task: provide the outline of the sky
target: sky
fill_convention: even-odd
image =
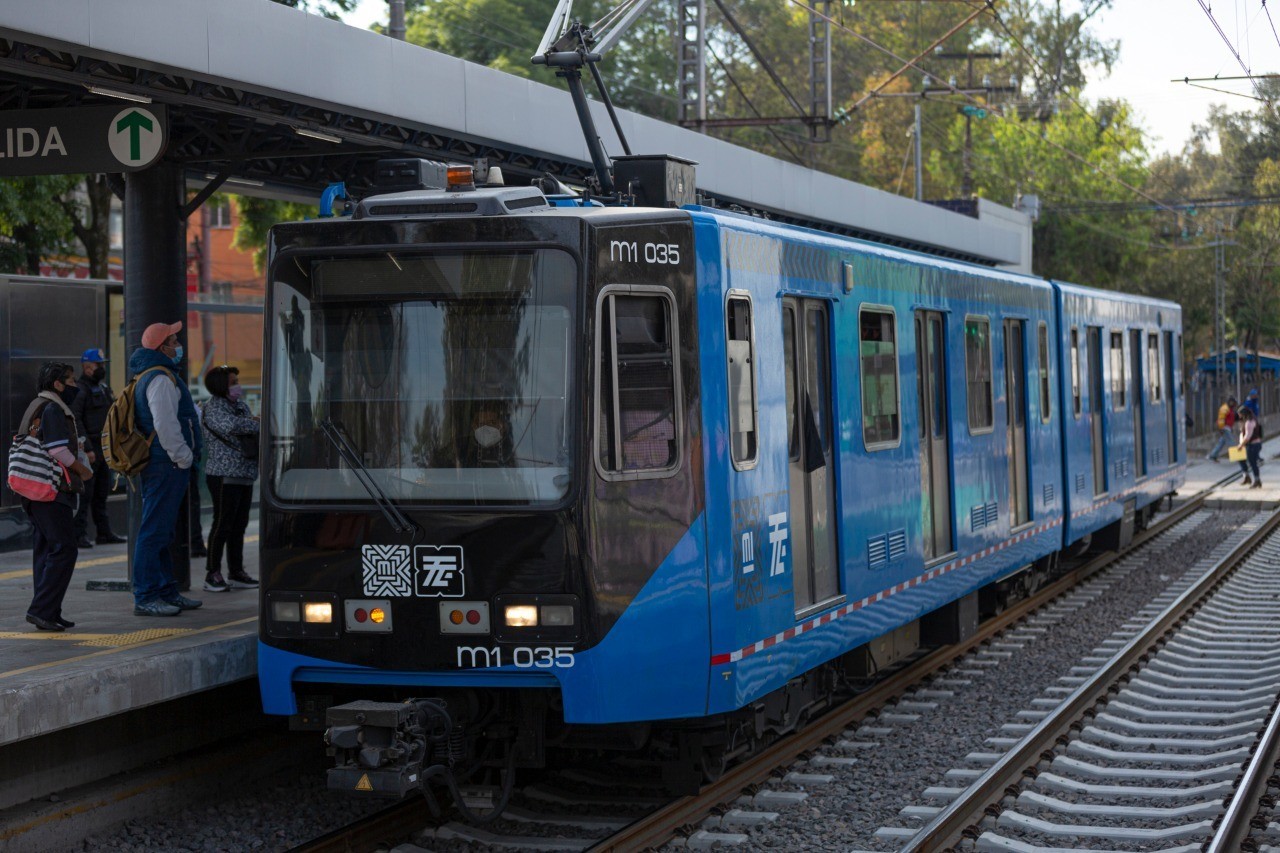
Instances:
[[[1108,77],[1102,69],[1095,69],[1085,92],[1086,99],[1123,98],[1133,105],[1148,136],[1148,150],[1154,154],[1180,151],[1196,123],[1204,123],[1211,104],[1222,104],[1233,110],[1252,110],[1258,103],[1246,98],[1195,88],[1173,79],[1241,75],[1245,72],[1197,0],[1114,0],[1113,8],[1094,19],[1093,31],[1106,40],[1120,40],[1120,58]],[[1280,70],[1280,37],[1273,31],[1260,0],[1220,0],[1210,4],[1215,19],[1254,74]],[[386,23],[387,0],[360,0],[359,6],[344,19],[353,26],[366,27],[375,22]],[[1234,92],[1249,93],[1247,80],[1204,84]],[[1277,7],[1273,14],[1280,28],[1280,2],[1273,1]],[[553,8],[553,0],[547,0],[548,18]]]

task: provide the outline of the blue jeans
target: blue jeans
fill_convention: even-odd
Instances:
[[[179,593],[173,574],[171,547],[175,539],[177,518],[188,486],[190,472],[175,465],[165,456],[162,460],[153,457],[141,474],[142,494],[142,516],[134,546],[133,563],[133,589],[136,603],[140,605],[159,599],[171,599]]]
[[[1223,427],[1217,442],[1212,450],[1207,457],[1216,461],[1221,453],[1230,443],[1234,441],[1234,434],[1231,427]]]
[[[1261,442],[1250,443],[1245,445],[1246,451],[1246,459],[1239,462],[1243,474],[1248,477],[1252,468],[1252,477],[1254,481],[1260,482],[1259,465],[1262,445]]]

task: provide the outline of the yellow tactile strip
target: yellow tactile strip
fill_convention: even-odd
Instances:
[[[71,642],[81,646],[98,647],[119,647],[192,633],[194,629],[148,629],[118,634],[95,634],[68,632],[0,632],[0,640],[47,640]]]

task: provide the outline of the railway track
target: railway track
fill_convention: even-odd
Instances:
[[[735,829],[775,817],[770,811],[803,801],[804,794],[771,790],[771,782],[823,784],[821,772],[798,776],[790,769],[806,753],[820,752],[825,743],[834,741],[836,749],[856,750],[860,744],[839,738],[849,729],[910,692],[919,683],[943,671],[1060,596],[1115,563],[1122,555],[1107,553],[1075,567],[1053,583],[981,625],[977,634],[963,643],[925,654],[810,724],[805,729],[728,769],[720,779],[703,787],[698,794],[669,801],[655,808],[650,803],[639,820],[609,808],[652,799],[640,782],[633,796],[610,803],[585,795],[575,802],[572,796],[560,797],[555,810],[570,813],[541,822],[565,827],[567,833],[558,838],[511,836],[453,823],[429,821],[424,802],[412,797],[354,824],[299,847],[295,851],[367,851],[419,834],[437,841],[469,842],[472,849],[522,847],[526,849],[618,851],[640,850],[674,842],[692,849],[733,842]],[[1187,520],[1201,509],[1212,488],[1190,498],[1138,534],[1127,554]],[[538,822],[539,815],[516,812],[515,821]],[[822,755],[813,770],[820,770],[822,761],[840,761]],[[422,832],[428,821],[439,825]]]
[[[1022,737],[905,844],[903,851],[965,850],[1018,851],[1085,847],[1115,850],[1242,850],[1267,780],[1273,775],[1280,723],[1276,715],[1280,691],[1280,598],[1275,595],[1280,578],[1280,513],[1260,517],[1242,541],[1128,639]]]

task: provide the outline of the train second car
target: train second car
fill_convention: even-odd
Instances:
[[[260,669],[265,710],[313,719],[326,708],[334,787],[400,795],[432,775],[459,777],[478,767],[540,766],[553,745],[635,748],[651,742],[702,769],[802,723],[848,683],[925,645],[961,639],[1015,587],[1051,573],[1059,553],[1091,536],[1122,536],[1154,501],[1178,487],[1185,457],[1177,357],[1179,308],[952,262],[689,204],[679,209],[603,207],[544,196],[538,189],[451,187],[365,198],[351,218],[276,226],[272,233],[268,302]],[[1082,458],[1101,442],[1108,480],[1077,487]],[[1091,340],[1119,345],[1103,359]]]

